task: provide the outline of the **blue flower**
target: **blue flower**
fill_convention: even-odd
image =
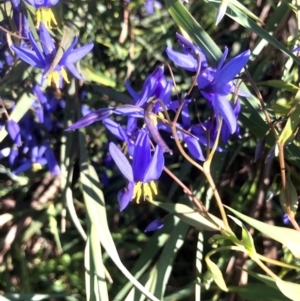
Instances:
[[[154,220],[145,228],[144,232],[146,233],[155,231],[163,228],[164,224],[164,222],[160,219],[156,219]]]
[[[141,197],[148,197],[150,201],[153,199],[153,195],[157,195],[157,189],[154,181],[160,177],[164,166],[163,150],[158,146],[156,146],[153,156],[151,156],[151,152],[149,138],[147,132],[141,131],[135,143],[133,155],[132,166],[118,147],[112,142],[109,145],[109,149],[111,156],[122,173],[128,181],[128,187],[118,192],[118,198],[120,211],[124,210],[132,199],[136,198],[138,203]]]
[[[133,100],[131,104],[140,107],[145,107],[146,103],[150,97],[160,98],[167,106],[171,102],[171,98],[172,82],[165,79],[164,74],[164,66],[159,66],[147,77],[144,83],[142,91],[139,93],[133,90],[128,81],[125,82],[126,87]]]
[[[32,66],[43,70],[43,79],[48,79],[48,86],[53,81],[57,88],[61,88],[63,79],[69,84],[66,68],[78,79],[82,80],[82,78],[79,74],[74,64],[90,52],[93,47],[93,43],[74,49],[74,48],[78,41],[78,36],[75,37],[70,47],[66,49],[60,60],[54,68],[52,67],[57,51],[53,42],[53,41],[44,24],[41,21],[40,28],[40,41],[41,39],[42,51],[31,33],[29,33],[29,40],[33,49],[31,50],[27,48],[14,45],[11,48],[19,58]]]
[[[41,21],[44,22],[45,26],[50,29],[52,28],[51,25],[52,21],[57,26],[57,22],[53,13],[51,9],[51,7],[57,4],[59,0],[25,0],[26,2],[35,8],[36,8],[36,14],[37,22],[36,27],[39,28]]]
[[[54,119],[53,118],[53,113],[57,112],[58,108],[64,108],[65,106],[65,101],[63,100],[57,100],[54,96],[53,94],[49,94],[43,93],[40,86],[39,85],[35,85],[33,89],[33,93],[35,94],[37,98],[35,102],[34,102],[32,106],[36,116],[39,122],[45,126],[49,131],[53,130],[53,128],[58,127],[58,121]]]
[[[102,108],[100,109],[95,111],[91,111],[91,112],[87,114],[78,121],[66,129],[68,131],[69,131],[85,127],[97,121],[101,121],[107,118],[112,114],[113,110],[109,108]]]
[[[30,158],[22,160],[17,168],[15,168],[12,172],[12,173],[17,174],[24,172],[30,169],[34,170],[35,171],[42,169],[42,166],[47,165],[52,175],[59,175],[60,173],[60,169],[53,152],[49,145],[45,144],[41,146],[34,146],[30,148]]]
[[[198,70],[199,60],[201,64],[201,69],[199,69],[203,71],[203,70],[208,67],[207,59],[206,59],[205,55],[201,49],[193,44],[192,42],[181,35],[177,33],[176,32],[176,36],[178,40],[178,42],[182,48],[183,49],[183,53],[176,51],[169,47],[167,47],[166,52],[169,58],[178,66],[188,71],[195,72]]]
[[[216,115],[223,118],[231,134],[235,132],[237,128],[237,117],[228,99],[228,95],[234,93],[236,89],[233,79],[238,75],[245,66],[250,56],[250,50],[248,50],[230,60],[228,63],[224,64],[229,50],[226,48],[217,69],[208,68],[201,72],[197,79],[199,89],[201,93],[210,103]],[[237,95],[243,95],[242,91],[238,90]]]
[[[154,12],[154,8],[160,9],[162,8],[162,4],[159,2],[155,0],[145,0],[145,9],[148,14],[153,14]]]

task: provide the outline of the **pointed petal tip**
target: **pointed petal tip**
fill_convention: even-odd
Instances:
[[[120,212],[121,212],[126,209],[126,208],[131,200],[132,200],[134,187],[136,185],[132,182],[129,182],[126,188],[124,188],[118,192],[118,198],[119,208]]]
[[[164,227],[164,223],[160,219],[156,219],[150,223],[145,229],[144,232],[146,233],[155,231],[163,228]]]
[[[89,113],[82,118],[78,121],[66,129],[65,131],[70,131],[82,128],[94,123],[94,122],[98,121],[102,121],[102,120],[107,118],[111,115],[112,111],[111,109],[107,108],[103,108]]]

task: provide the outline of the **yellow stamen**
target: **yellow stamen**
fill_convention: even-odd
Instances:
[[[155,196],[156,195],[158,194],[157,187],[154,181],[152,181],[149,183],[152,190]]]
[[[56,26],[57,24],[57,22],[53,13],[51,9],[52,8],[38,8],[36,12],[37,23],[36,27],[39,28],[41,20],[45,24],[46,28],[50,29],[52,28],[51,23],[53,22]]]
[[[65,81],[65,82],[70,83],[70,81],[69,81],[67,73],[65,69],[62,69],[60,72],[62,76]]]
[[[152,181],[148,183],[137,182],[134,188],[133,197],[133,199],[136,199],[136,202],[139,204],[141,196],[142,196],[143,193],[144,200],[146,196],[147,197],[148,197],[150,202],[151,201],[153,200],[153,195],[157,195],[158,192],[157,189],[156,185],[154,181]]]
[[[49,87],[51,84],[52,81],[58,89],[59,87],[59,83],[60,75],[62,76],[64,80],[68,83],[70,83],[70,80],[69,82],[68,77],[65,69],[63,69],[59,71],[52,71],[47,74],[47,79]]]
[[[32,170],[34,171],[38,171],[42,169],[43,168],[41,164],[37,163],[33,163],[32,166]]]
[[[138,204],[139,202],[139,200],[142,194],[142,182],[137,182],[134,188],[133,196],[133,200],[135,197]]]

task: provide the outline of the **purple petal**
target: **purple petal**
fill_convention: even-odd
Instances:
[[[65,60],[68,56],[74,49],[75,46],[78,42],[78,36],[76,35],[73,40],[71,44],[66,50],[62,58],[61,59],[61,64],[64,64]]]
[[[37,96],[38,99],[41,104],[46,104],[48,102],[47,98],[42,91],[40,85],[35,85],[33,89],[33,93]],[[57,103],[57,100],[56,101]]]
[[[35,67],[42,69],[44,68],[44,62],[40,60],[36,53],[32,50],[26,49],[18,46],[12,45],[11,48],[19,58],[27,63],[32,66]]]
[[[45,153],[47,149],[48,148],[50,148],[45,146],[45,145],[43,145],[39,147],[37,153],[37,158],[41,158]]]
[[[145,233],[155,231],[163,228],[164,224],[160,219],[155,219],[157,220],[152,221],[145,229],[144,231]]]
[[[47,57],[48,56],[55,53],[53,52],[56,52],[56,48],[52,38],[48,31],[43,22],[41,22],[40,25],[39,29],[40,33],[40,38],[42,42],[43,43],[41,43],[45,53]],[[54,55],[53,56],[54,58]]]
[[[189,136],[185,138],[185,142],[190,153],[197,159],[201,161],[205,161],[205,159],[202,152],[201,148],[197,139]]]
[[[44,1],[44,6],[47,7],[51,7],[55,5],[60,1],[58,0],[38,0],[40,1]]]
[[[187,100],[183,106],[181,113],[182,124],[185,129],[188,129],[191,125],[191,121],[189,112],[188,105],[190,101],[191,100]]]
[[[237,119],[229,102],[226,96],[215,95],[214,99],[212,103],[213,108],[216,114],[222,117],[223,117],[224,120],[229,129],[230,133],[232,134],[236,131],[237,125]]]
[[[38,158],[38,148],[39,150],[38,146],[35,146],[31,148],[31,160],[32,162],[36,162],[36,161]]]
[[[94,46],[93,42],[84,46],[78,48],[69,53],[65,56],[62,58],[61,62],[66,65],[72,64],[78,61],[90,52]]]
[[[135,183],[136,182],[141,181],[143,182],[145,173],[151,160],[150,144],[149,139],[148,133],[144,131],[141,131],[138,136],[134,147],[133,162],[132,166],[134,178]]]
[[[68,131],[75,130],[80,128],[85,127],[97,121],[100,121],[107,118],[111,115],[112,112],[111,109],[107,108],[103,108],[92,112],[88,114],[72,125],[68,128],[65,130]]]
[[[129,182],[126,188],[123,189],[118,192],[118,200],[120,211],[123,211],[128,205],[131,200],[132,200],[135,183],[133,182]]]
[[[151,15],[152,14],[154,13],[154,1],[156,0],[146,0],[145,3],[145,9],[147,13]]]
[[[112,142],[109,145],[109,151],[118,168],[119,168],[121,172],[129,182],[134,182],[134,180],[132,168],[128,160],[127,159],[118,147]]]
[[[188,52],[190,52],[194,53],[198,51],[198,47],[197,47],[188,39],[178,33],[176,33],[176,37],[178,40],[178,41],[182,47],[182,48]]]
[[[143,117],[144,112],[143,108],[133,105],[122,105],[120,106],[119,106],[114,109],[114,113],[116,114],[128,116],[139,117]]]
[[[216,72],[216,75],[219,71],[220,73],[220,71],[223,66],[228,54],[228,47],[225,47],[225,49],[221,59],[218,65]]]
[[[13,169],[12,173],[17,175],[18,174],[26,171],[30,169],[31,169],[32,165],[32,162],[29,160],[27,160],[24,162],[18,167],[14,170]]]
[[[76,66],[73,64],[69,64],[67,65],[66,66],[66,67],[73,76],[80,80],[84,80],[82,76],[81,76],[77,70]]]
[[[127,129],[126,131],[129,136],[131,136],[133,133],[137,128],[137,118],[133,117],[129,117],[127,121]]]
[[[19,154],[19,149],[15,147],[14,146],[11,150],[9,157],[9,162],[10,166],[14,165],[16,162],[16,160]]]
[[[282,216],[283,223],[286,225],[289,225],[290,223],[290,219],[286,213]]]
[[[135,102],[137,101],[139,97],[138,93],[134,91],[134,90],[129,83],[129,80],[127,79],[126,78],[125,85],[128,92],[134,100]]]
[[[93,110],[89,107],[88,106],[83,104],[82,106],[81,104],[81,113],[83,117],[93,112]]]
[[[143,181],[145,183],[156,180],[160,177],[164,167],[164,160],[163,151],[161,147],[157,146],[156,147],[154,154],[148,167],[145,173],[145,175]]]
[[[44,54],[41,51],[35,39],[32,34],[33,33],[29,33],[29,39],[34,51],[39,59],[39,61],[44,62],[45,60]]]
[[[125,134],[126,137],[126,133],[124,133],[120,127],[120,125],[111,119],[109,118],[107,118],[103,120],[103,123],[108,130],[115,136],[122,141],[127,141],[125,140],[124,139],[124,134]]]
[[[178,66],[184,69],[192,72],[196,72],[198,67],[198,63],[196,59],[191,55],[189,54],[185,54],[178,52],[174,51],[172,48],[168,47],[167,46],[166,52],[170,60],[171,60]]]
[[[7,130],[10,136],[13,141],[17,146],[21,146],[22,145],[21,136],[20,128],[18,123],[17,123],[13,120],[8,120],[7,123]]]
[[[230,60],[221,70],[216,76],[214,80],[214,84],[219,87],[221,87],[227,83],[234,79],[234,77],[240,73],[240,72],[244,67],[248,61],[250,57],[250,50],[248,50]]]

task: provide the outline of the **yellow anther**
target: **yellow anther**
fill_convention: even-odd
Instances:
[[[147,183],[143,185],[144,193],[144,198],[147,197],[148,197],[151,202],[153,200],[152,196],[152,192],[150,187],[149,184],[148,185]]]
[[[70,81],[69,81],[67,73],[65,69],[62,69],[60,72],[62,76],[66,83],[70,83]]]
[[[57,24],[57,22],[53,13],[51,9],[52,8],[40,8],[36,10],[37,25],[36,25],[38,29],[40,25],[41,20],[44,24],[45,24],[46,28],[50,29],[52,28],[51,23],[53,22],[56,26]]]
[[[38,171],[42,169],[43,168],[41,164],[37,163],[33,163],[32,166],[32,170],[34,171]]]
[[[155,196],[156,195],[158,194],[157,187],[154,181],[152,181],[149,183],[152,190]]]
[[[52,71],[47,74],[47,79],[49,87],[51,84],[52,81],[58,89],[59,88],[59,84],[60,76],[61,75],[66,82],[69,83],[68,77],[65,69],[63,69],[59,71]]]
[[[137,182],[135,185],[133,195],[133,199],[137,198],[136,199],[137,203],[139,203],[139,200],[142,194],[142,182]]]
[[[164,116],[162,112],[159,112],[158,115],[161,119],[164,119]]]
[[[151,201],[153,200],[153,195],[157,195],[158,192],[157,189],[156,185],[154,181],[152,181],[148,183],[137,182],[135,185],[133,195],[133,199],[136,199],[136,202],[139,204],[141,196],[142,196],[143,193],[143,198],[148,197],[150,202]]]

